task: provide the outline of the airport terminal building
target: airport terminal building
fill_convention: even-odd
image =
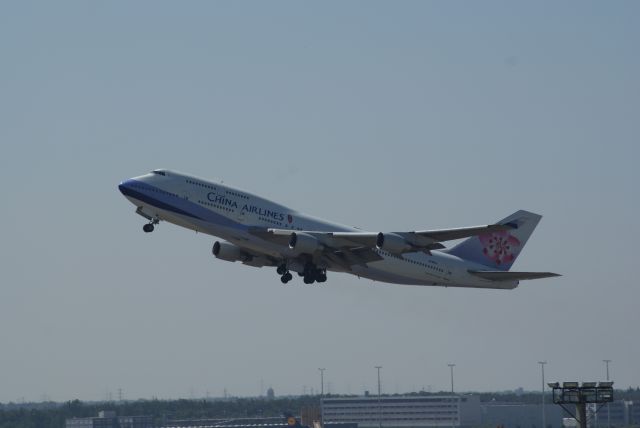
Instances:
[[[402,397],[379,397],[333,398],[323,398],[321,404],[322,422],[357,423],[359,428],[377,428],[381,426],[388,428],[409,428],[454,427],[463,428],[478,427],[481,423],[481,415],[480,402],[477,396],[454,395],[440,396]]]
[[[100,411],[97,417],[79,418],[72,418],[66,419],[65,428],[153,428],[153,418],[150,416],[116,416],[115,411]]]

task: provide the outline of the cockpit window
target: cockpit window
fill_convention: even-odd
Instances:
[[[163,171],[159,170],[155,170],[151,172],[154,174],[161,175],[163,176],[166,176],[166,173]]]

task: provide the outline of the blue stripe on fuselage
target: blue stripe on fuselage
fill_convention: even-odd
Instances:
[[[123,195],[131,197],[158,208],[196,219],[216,224],[222,226],[240,229],[247,227],[230,219],[214,212],[195,203],[154,186],[133,179],[129,179],[119,185],[119,189]]]

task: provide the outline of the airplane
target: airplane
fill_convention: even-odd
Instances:
[[[135,212],[149,221],[143,227],[144,232],[151,233],[161,220],[222,239],[213,243],[212,253],[217,259],[257,267],[275,267],[283,285],[292,280],[293,272],[302,277],[305,284],[324,283],[327,279],[327,272],[342,272],[381,282],[410,285],[504,289],[515,289],[520,281],[559,276],[550,272],[515,272],[509,270],[542,217],[522,209],[493,224],[461,228],[396,232],[371,232],[313,217],[251,193],[227,185],[166,169],[156,169],[147,174],[125,180],[119,184],[119,190],[136,208]],[[446,248],[443,242],[463,240],[450,248]]]

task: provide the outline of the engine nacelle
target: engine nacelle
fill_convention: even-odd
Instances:
[[[296,254],[312,254],[322,249],[323,245],[313,236],[308,234],[292,232],[289,239],[289,249]]]
[[[238,261],[245,262],[251,261],[252,257],[248,254],[244,252],[237,246],[233,244],[226,242],[222,242],[216,241],[213,246],[212,251],[213,254],[216,258],[227,261],[234,262]]]
[[[376,246],[379,249],[387,251],[393,254],[402,254],[408,252],[412,250],[413,246],[408,242],[401,236],[396,234],[390,233],[385,234],[381,232],[377,235]]]

